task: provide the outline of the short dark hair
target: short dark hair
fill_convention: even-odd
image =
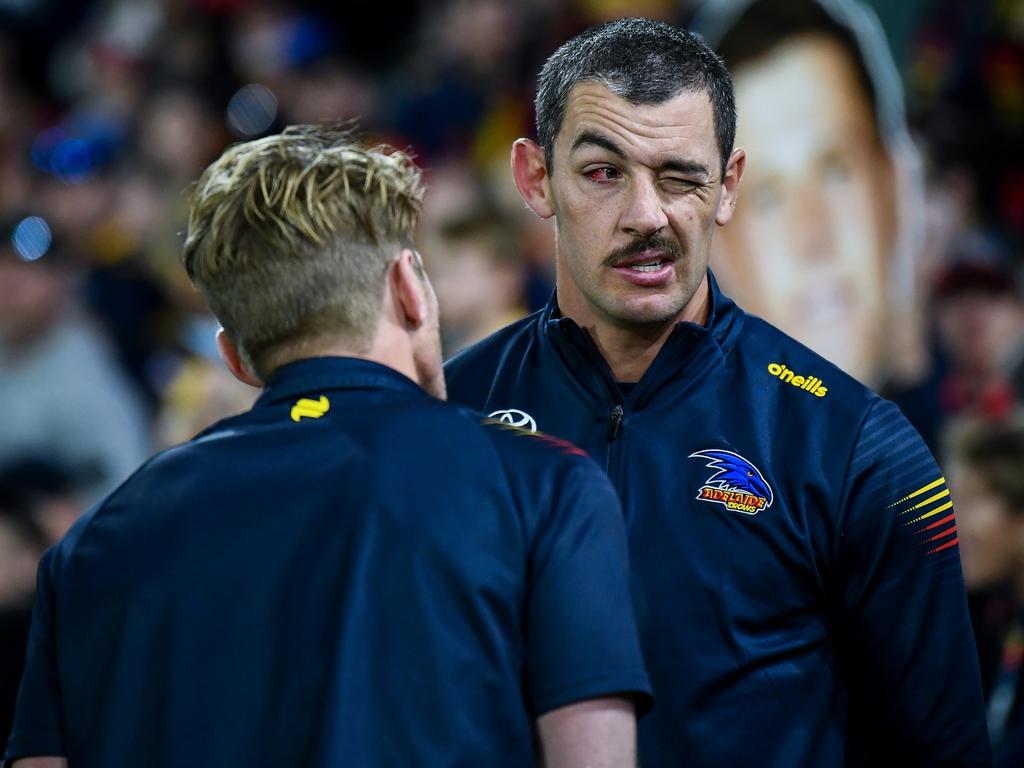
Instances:
[[[535,103],[538,138],[550,170],[555,139],[561,127],[570,91],[579,82],[597,82],[633,104],[660,104],[683,92],[707,92],[712,106],[716,141],[720,152],[723,174],[733,147],[736,127],[736,109],[731,77],[722,60],[700,38],[685,30],[665,23],[641,18],[630,18],[609,22],[589,29],[561,45],[547,61],[540,72]]]

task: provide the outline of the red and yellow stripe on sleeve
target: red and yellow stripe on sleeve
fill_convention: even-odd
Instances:
[[[958,542],[956,522],[949,490],[943,476],[921,487],[892,504],[888,507],[899,509],[898,516],[902,518],[905,525],[916,526],[915,534],[921,537],[922,543],[929,547],[928,555],[954,547]]]

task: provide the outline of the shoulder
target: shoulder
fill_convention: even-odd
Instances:
[[[479,342],[456,354],[445,363],[446,380],[450,391],[454,390],[458,393],[465,389],[472,389],[474,383],[491,379],[504,360],[510,357],[521,357],[535,337],[537,329],[542,320],[544,310],[540,310],[498,331]],[[456,397],[457,400],[465,400],[461,397]]]
[[[888,465],[887,475],[909,468],[907,461],[917,462],[915,471],[933,473],[934,462],[922,439],[897,406],[793,338],[756,316],[746,315],[742,332],[727,356],[729,368],[766,432],[791,438],[780,442],[780,450],[789,451],[795,438],[805,449],[801,460],[793,463],[793,472],[804,472],[808,466],[819,466],[836,488],[850,488],[866,472]]]
[[[922,439],[896,404],[884,398],[816,353],[760,318],[748,315],[745,322],[746,348],[738,354],[753,368],[752,374],[767,381],[777,390],[777,398],[795,403],[793,410],[805,430],[824,432],[829,445],[848,457],[847,466],[852,475],[872,464],[886,462],[901,466],[907,462],[919,464],[931,472],[934,462]]]
[[[77,551],[95,526],[109,516],[111,509],[121,505],[128,499],[153,493],[159,493],[160,489],[148,483],[148,479],[162,462],[168,461],[170,457],[186,449],[191,442],[172,447],[156,453],[140,465],[117,486],[104,495],[82,514],[61,539],[56,542],[47,552],[49,568],[54,579],[68,566]]]
[[[508,456],[532,461],[544,466],[554,463],[572,464],[577,463],[591,464],[590,458],[586,452],[571,442],[545,433],[508,424],[501,421],[481,416],[481,426],[498,449]]]
[[[536,522],[548,518],[554,509],[571,506],[570,501],[591,499],[614,493],[604,472],[581,448],[566,440],[490,418],[470,407],[447,402],[433,400],[428,404],[416,407],[414,435],[411,441],[407,438],[410,418],[393,419],[383,429],[379,439],[391,446],[401,439],[420,458],[421,465],[432,467],[435,474],[449,478],[446,482],[462,484],[479,492],[497,492],[512,502],[522,515],[530,530]]]
[[[446,372],[461,371],[467,366],[491,359],[498,359],[510,347],[528,341],[546,310],[541,309],[497,331],[489,336],[452,356],[445,364]]]
[[[579,500],[593,495],[614,494],[606,474],[586,452],[570,441],[487,417],[467,407],[450,405],[465,421],[468,430],[477,435],[462,441],[466,449],[474,451],[474,458],[491,477],[500,477],[502,485],[525,513],[531,509],[543,514],[543,510],[550,510],[573,499]]]
[[[567,440],[535,430],[510,424],[504,421],[488,417],[468,407],[447,403],[448,408],[458,413],[493,449],[502,462],[515,467],[520,474],[525,470],[534,478],[574,472],[594,473],[601,477],[605,475],[584,450]]]
[[[744,312],[743,331],[730,351],[730,363],[750,376],[759,387],[771,387],[775,389],[780,400],[791,402],[806,409],[817,406],[833,416],[855,421],[861,420],[873,406],[882,400],[879,395],[825,358],[761,318]]]

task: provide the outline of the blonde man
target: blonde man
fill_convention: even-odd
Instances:
[[[436,299],[411,243],[422,192],[418,173],[406,155],[361,147],[343,132],[300,126],[275,136],[232,147],[204,173],[194,190],[184,264],[224,327],[217,339],[230,371],[264,391],[251,412],[218,423],[192,441],[155,457],[83,519],[42,562],[29,658],[7,757],[20,768],[59,766],[522,766],[534,760],[534,729],[542,761],[552,766],[624,766],[634,764],[635,704],[649,692],[630,607],[623,526],[615,494],[597,467],[568,444],[524,434],[444,403]]]

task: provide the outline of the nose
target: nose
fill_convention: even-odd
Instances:
[[[625,232],[635,237],[650,237],[668,225],[668,220],[661,197],[655,183],[651,180],[643,178],[634,178],[630,184],[625,206],[620,219],[620,225]]]

